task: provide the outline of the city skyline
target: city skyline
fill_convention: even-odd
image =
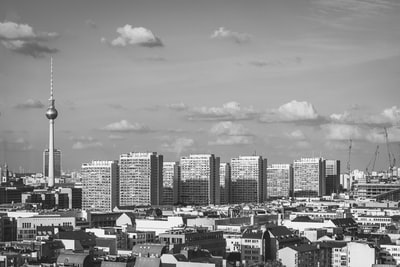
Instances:
[[[292,163],[296,158],[317,156],[340,160],[344,172],[348,158],[349,139],[352,139],[351,168],[365,169],[373,157],[376,146],[381,145],[375,169],[384,169],[389,165],[384,133],[386,126],[393,156],[400,162],[400,108],[398,104],[400,77],[397,73],[400,66],[400,33],[396,27],[400,22],[400,4],[395,1],[350,0],[346,1],[257,1],[246,3],[238,1],[139,1],[111,3],[104,1],[90,1],[67,3],[40,0],[34,3],[18,1],[1,1],[0,10],[0,163],[8,162],[10,170],[41,171],[43,150],[47,148],[48,123],[44,113],[49,90],[50,70],[50,55],[54,60],[54,95],[59,113],[55,130],[55,147],[63,152],[63,170],[79,170],[82,163],[94,160],[115,160],[123,153],[153,151],[165,156],[165,161],[174,161],[191,154],[214,154],[225,163],[236,157],[256,154],[268,159],[268,163]]]

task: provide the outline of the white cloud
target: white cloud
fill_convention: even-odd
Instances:
[[[111,135],[108,136],[109,139],[114,140],[121,140],[125,139],[123,136],[111,134]]]
[[[221,27],[214,31],[214,32],[211,36],[212,39],[225,39],[233,41],[236,43],[240,43],[238,44],[249,42],[251,39],[251,35],[244,33],[237,32],[225,29],[224,27]]]
[[[221,107],[200,107],[194,108],[190,110],[190,114],[188,118],[191,120],[242,120],[251,119],[255,117],[256,113],[252,107],[242,108],[238,102],[233,101],[226,103]]]
[[[253,144],[254,142],[253,137],[251,136],[224,136],[222,137],[218,137],[216,141],[210,141],[209,144],[212,145],[242,145]]]
[[[132,124],[126,120],[122,120],[120,121],[109,124],[102,129],[104,130],[114,132],[149,132],[150,130],[150,128],[146,126],[139,123],[134,123]]]
[[[194,145],[194,140],[190,138],[181,137],[176,139],[171,142],[167,142],[162,144],[162,148],[166,150],[167,151],[174,152],[179,155],[180,154],[184,151],[185,151]]]
[[[296,140],[304,140],[306,139],[305,135],[301,130],[298,129],[294,130],[295,131],[285,133],[285,135],[291,139]]]
[[[117,33],[120,35],[109,43],[113,46],[119,46],[124,47],[128,45],[137,45],[141,46],[150,47],[163,46],[162,41],[149,30],[145,28],[141,27],[133,27],[127,23],[125,26],[117,28]],[[102,38],[102,42],[106,42],[104,38]]]
[[[225,121],[217,123],[210,129],[210,133],[216,135],[227,135],[232,136],[249,135],[249,131],[243,125],[234,123],[230,121]]]
[[[181,111],[189,109],[188,108],[188,106],[182,102],[178,103],[176,103],[167,105],[167,107],[173,110]]]
[[[102,147],[103,145],[102,143],[97,140],[97,139],[90,136],[80,136],[78,137],[71,137],[70,139],[75,142],[74,143],[72,147],[72,149],[79,150]]]
[[[385,118],[393,125],[398,125],[400,122],[400,109],[395,106],[390,107],[392,108],[388,108],[382,111],[381,115]]]
[[[318,121],[323,118],[318,114],[316,110],[312,104],[305,101],[298,101],[294,100],[282,105],[276,110],[267,111],[266,113],[261,116],[260,120],[264,122],[290,122],[311,121]]]
[[[379,114],[370,114],[356,110],[346,111],[342,113],[336,114],[335,113],[330,115],[330,119],[335,122],[341,123],[352,124],[364,125],[375,126],[375,127],[379,126],[383,127],[384,126],[399,125],[400,121],[400,110],[397,106],[393,106],[385,109]]]
[[[44,104],[39,100],[31,99],[27,99],[25,102],[16,104],[15,107],[15,108],[22,109],[39,109],[44,108]]]
[[[51,33],[47,32],[35,33],[32,27],[26,24],[19,24],[7,21],[3,23],[0,22],[0,40],[4,47],[14,52],[22,54],[31,56],[37,58],[42,57],[47,54],[55,53],[59,51],[56,49],[50,48],[40,43],[40,42],[47,41],[59,36],[57,33]]]
[[[336,124],[333,123],[329,124],[325,124],[320,126],[325,134],[326,139],[331,140],[341,140],[358,139],[362,139],[364,135],[363,134],[363,130],[359,127],[355,125],[340,124]]]

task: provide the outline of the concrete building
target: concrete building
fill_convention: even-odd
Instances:
[[[178,229],[173,229],[159,235],[159,239],[161,244],[169,246],[169,250],[173,250],[175,253],[180,252],[182,248],[197,247],[201,249],[207,249],[212,255],[217,256],[224,256],[225,254],[226,241],[223,237],[223,231],[209,231],[203,228],[180,228]]]
[[[129,207],[139,205],[162,205],[163,171],[163,156],[159,155],[155,152],[149,153],[132,152],[120,155],[119,168],[119,180],[120,178],[119,192],[120,196],[119,203],[121,207]]]
[[[82,164],[81,171],[83,185],[82,190],[82,208],[86,210],[93,210],[106,212],[107,211],[112,211],[118,204],[118,195],[119,191],[118,182],[119,178],[118,163],[117,161],[93,161],[90,163],[86,163]]]
[[[237,158],[231,158],[231,203],[259,203],[263,202],[266,198],[266,176],[267,160],[262,158],[261,156],[240,156]]]
[[[243,265],[247,266],[265,261],[265,259],[267,252],[267,248],[265,238],[265,233],[263,230],[255,229],[247,229],[242,233],[241,244],[241,258]]]
[[[293,166],[290,164],[273,164],[267,167],[267,198],[280,198],[284,197],[287,198],[292,196],[293,188]]]
[[[231,202],[230,197],[231,177],[231,171],[230,164],[228,163],[220,163],[219,176],[220,174],[220,204],[227,204]]]
[[[325,163],[326,161],[325,167],[326,165],[325,172],[325,180],[326,190],[325,194],[327,195],[331,195],[333,193],[339,193],[340,187],[340,161],[338,160],[326,160]]]
[[[294,171],[294,197],[312,197],[321,196],[325,195],[325,161],[321,158],[302,158],[299,160],[295,160],[293,165]]]
[[[303,244],[299,244],[301,245],[290,246],[280,249],[278,253],[279,254],[279,258],[284,266],[291,267],[319,267],[319,258],[318,260],[319,252],[317,245]],[[364,265],[367,266],[369,265]]]
[[[163,197],[162,204],[165,205],[173,205],[177,203],[178,201],[179,179],[180,181],[180,169],[179,162],[163,162]]]
[[[61,150],[57,149],[54,149],[54,177],[58,179],[62,178],[61,177],[61,167],[62,169],[61,162]],[[43,176],[48,177],[49,165],[49,150],[47,149],[46,148],[43,152]]]
[[[212,154],[195,154],[188,157],[183,157],[180,159],[181,173],[181,180],[179,186],[179,200],[181,203],[195,205],[200,205],[219,204],[220,202],[219,170],[220,162],[220,158],[216,157]]]

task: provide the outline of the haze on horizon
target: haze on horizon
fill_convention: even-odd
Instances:
[[[395,0],[331,0],[253,1],[224,0],[108,1],[103,0],[67,1],[40,0],[36,1],[2,0],[0,6],[0,164],[7,162],[11,170],[42,171],[42,152],[48,145],[48,121],[45,116],[50,90],[50,56],[54,61],[54,99],[59,115],[55,122],[55,146],[62,151],[63,170],[79,170],[82,163],[94,160],[112,160],[129,151],[154,151],[165,156],[163,161],[174,161],[192,153],[213,153],[226,163],[233,157],[256,154],[267,158],[269,163],[292,163],[294,159],[316,156],[341,160],[343,172],[347,165],[349,140],[353,139],[351,167],[364,170],[373,157],[377,144],[380,148],[375,170],[387,169],[388,161],[384,132],[386,126],[392,153],[400,163],[400,151],[400,3]]]

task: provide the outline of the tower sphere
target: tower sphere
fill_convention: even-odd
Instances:
[[[57,110],[53,107],[49,107],[46,112],[46,117],[49,119],[53,119],[53,120],[57,118],[58,114]]]

